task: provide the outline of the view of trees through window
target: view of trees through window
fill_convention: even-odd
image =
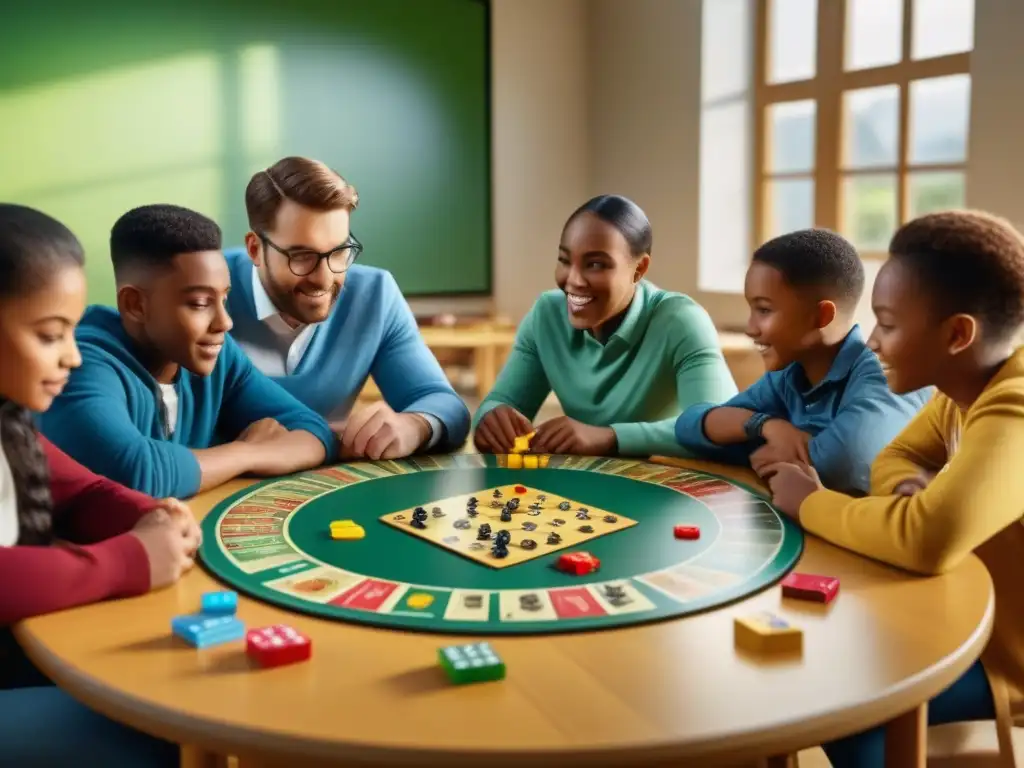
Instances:
[[[898,224],[925,212],[964,205],[970,94],[969,53],[973,47],[974,0],[760,0],[758,9],[755,167],[759,172],[754,232],[761,242],[784,232],[815,225],[832,228],[849,237],[865,256],[881,255]]]

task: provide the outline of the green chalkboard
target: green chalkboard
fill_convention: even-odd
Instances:
[[[52,0],[6,7],[0,27],[0,200],[34,205],[62,219],[79,235],[87,249],[91,302],[113,303],[114,292],[107,248],[109,228],[122,212],[141,203],[170,202],[193,207],[216,219],[224,229],[226,245],[239,244],[246,229],[243,190],[251,174],[286,155],[299,154],[324,160],[357,186],[362,200],[352,228],[364,245],[363,262],[391,270],[407,295],[485,293],[491,289],[488,5],[478,0],[192,0]]]

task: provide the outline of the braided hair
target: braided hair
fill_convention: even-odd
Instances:
[[[54,219],[34,209],[14,204],[0,203],[0,302],[16,296],[24,296],[44,288],[52,275],[66,266],[85,264],[82,245],[68,228]],[[0,393],[0,444],[14,479],[19,526],[19,545],[45,545],[53,540],[52,511],[48,464],[30,410]]]

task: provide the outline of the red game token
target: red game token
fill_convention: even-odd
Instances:
[[[700,529],[695,526],[686,526],[680,525],[674,527],[674,534],[677,539],[683,539],[694,540],[700,538]]]
[[[557,568],[561,571],[575,575],[585,575],[597,570],[600,566],[600,560],[591,554],[586,552],[573,552],[562,554],[557,561]]]
[[[518,485],[514,487],[514,492],[517,494],[525,494],[527,489],[524,486]]]
[[[783,596],[823,603],[830,603],[838,593],[840,583],[837,578],[817,575],[796,573],[795,572],[788,575],[781,583]]]

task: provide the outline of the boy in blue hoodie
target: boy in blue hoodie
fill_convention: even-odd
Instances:
[[[281,475],[317,466],[335,455],[335,438],[326,421],[258,371],[229,336],[232,323],[225,306],[231,278],[223,255],[221,229],[200,213],[176,206],[152,205],[129,210],[113,227],[110,244],[117,287],[117,310],[95,305],[87,310],[75,334],[83,364],[72,372],[65,389],[39,421],[45,435],[67,453],[92,470],[139,491],[158,497],[188,497],[244,474]]]
[[[698,458],[749,465],[759,474],[773,463],[789,461],[815,467],[826,487],[860,496],[869,490],[871,465],[876,455],[898,434],[930,397],[931,389],[896,395],[890,391],[881,363],[867,345],[853,317],[864,288],[864,270],[855,247],[839,235],[819,228],[787,233],[763,244],[754,254],[746,276],[745,293],[750,309],[747,333],[757,345],[768,372],[745,391],[723,404],[695,404],[682,413],[676,424],[676,440]]]

